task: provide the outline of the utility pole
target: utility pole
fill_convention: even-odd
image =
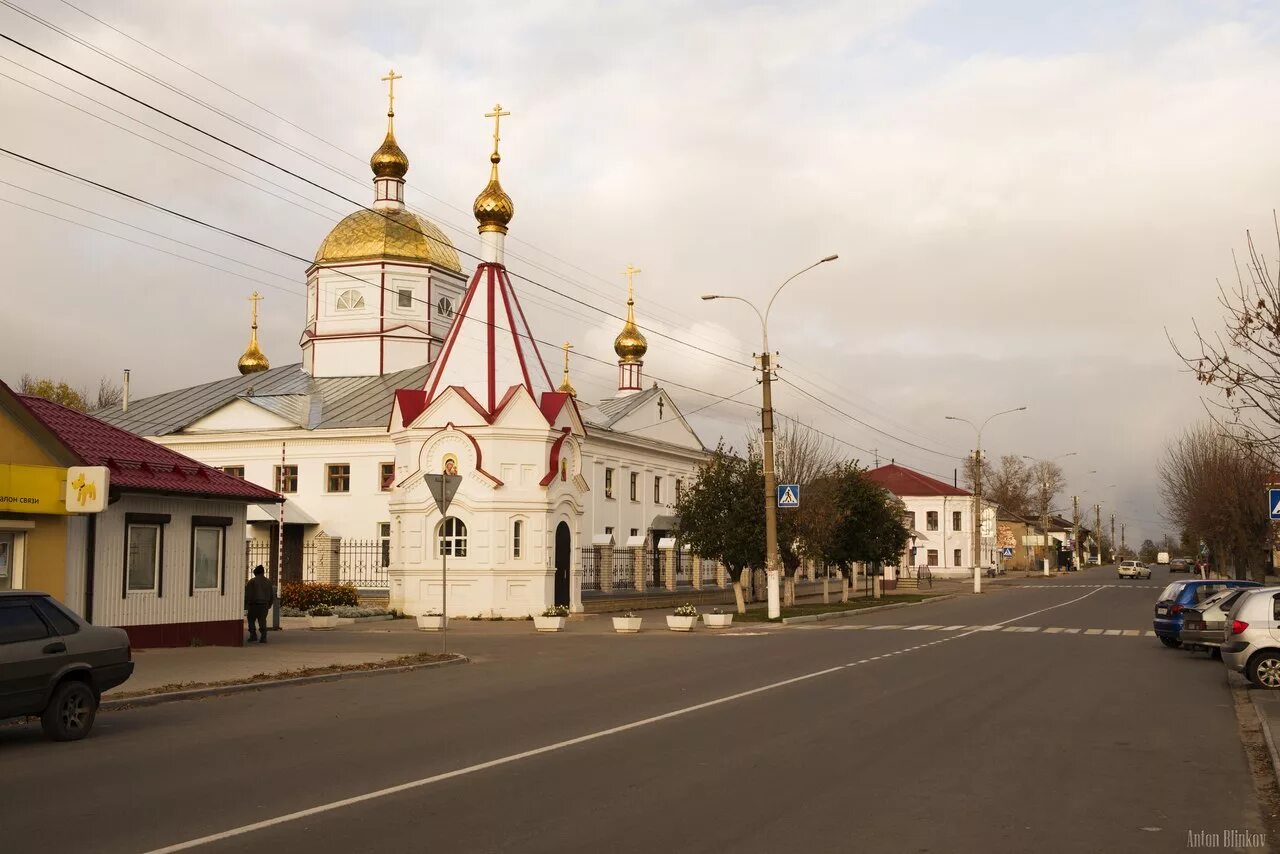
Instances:
[[[1115,534],[1115,514],[1112,512],[1110,519],[1110,524],[1111,540],[1113,548],[1113,556],[1118,554],[1116,537]]]
[[[1073,558],[1076,568],[1079,569],[1080,565],[1079,526],[1079,496],[1073,496]]]
[[[1049,531],[1048,527],[1050,494],[1049,496],[1049,482],[1046,475],[1042,483],[1042,514],[1043,558],[1044,562],[1043,567],[1043,573],[1046,578],[1050,575],[1049,563]]]
[[[982,464],[980,443],[981,437],[979,432],[978,441],[978,446],[975,450],[974,491],[973,534],[972,552],[974,564],[974,575],[975,579],[974,592],[981,593],[981,575],[982,571],[981,550],[981,534],[980,530],[982,510]]]
[[[1095,528],[1094,533],[1098,547],[1099,565],[1101,566],[1105,561],[1103,553],[1101,536],[1102,532],[1100,514],[1100,504],[1095,503]]]
[[[1121,527],[1121,535],[1120,544],[1122,551],[1125,546],[1125,530],[1126,526],[1122,522]]]

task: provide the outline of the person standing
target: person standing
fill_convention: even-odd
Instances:
[[[263,565],[259,564],[253,569],[253,576],[245,585],[245,603],[248,625],[248,642],[258,642],[263,644],[267,642],[266,616],[275,599],[273,587],[269,579],[265,577]]]

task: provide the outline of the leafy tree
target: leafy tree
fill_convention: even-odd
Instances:
[[[678,517],[676,535],[700,556],[722,562],[738,580],[748,567],[764,567],[766,542],[763,502],[763,471],[761,461],[754,455],[744,458],[735,455],[721,443],[700,470],[696,479],[683,490],[674,507]]]
[[[20,381],[20,393],[41,397],[67,407],[83,412],[89,410],[89,404],[87,392],[74,388],[64,381],[57,381],[47,378],[37,378],[24,374]]]
[[[909,541],[910,533],[904,521],[904,505],[896,496],[873,481],[854,464],[846,464],[836,471],[835,505],[841,515],[828,544],[827,560],[845,568],[855,562],[876,563],[892,563],[898,561]]]
[[[1146,563],[1152,563],[1156,562],[1160,548],[1154,541],[1148,538],[1144,540],[1139,548],[1138,552],[1140,560]]]

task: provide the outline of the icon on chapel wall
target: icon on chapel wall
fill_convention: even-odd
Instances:
[[[452,454],[446,454],[443,461],[443,474],[451,476],[458,476],[458,465],[456,455]]]

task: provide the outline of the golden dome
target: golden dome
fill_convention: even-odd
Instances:
[[[336,225],[322,243],[314,257],[317,264],[376,259],[403,260],[429,264],[458,273],[462,272],[458,253],[450,241],[435,224],[406,210],[377,210],[363,209],[352,213]]]
[[[514,214],[514,205],[512,200],[500,185],[498,175],[498,165],[501,156],[495,151],[491,156],[492,167],[490,181],[474,201],[473,212],[479,224],[480,233],[489,232],[507,233],[507,227]]]
[[[248,347],[239,360],[238,365],[239,372],[244,375],[268,370],[270,366],[268,360],[259,347],[255,333]]]
[[[647,352],[647,341],[637,326],[634,317],[634,301],[629,299],[627,317],[624,327],[615,340],[614,349],[620,360],[625,363],[639,363]]]
[[[381,146],[375,151],[370,160],[370,166],[375,176],[379,178],[392,178],[403,179],[409,168],[409,162],[407,156],[396,142],[393,131],[389,127],[387,134]]]

